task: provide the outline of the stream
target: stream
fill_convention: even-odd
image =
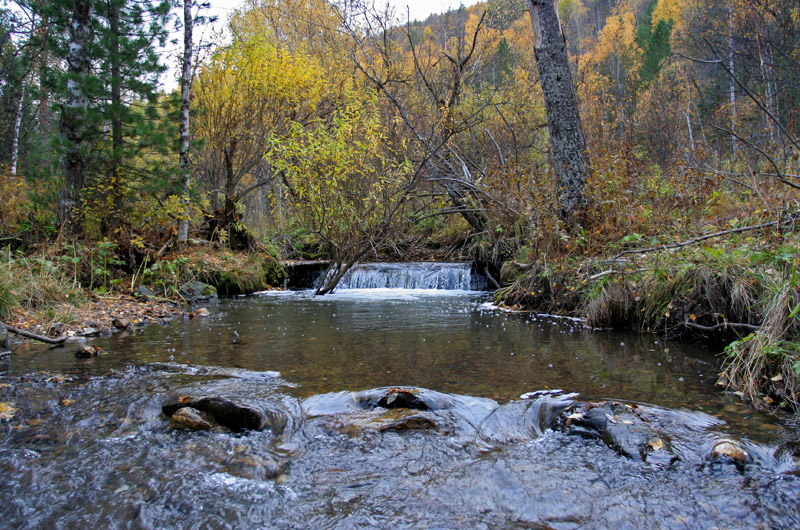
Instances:
[[[700,345],[666,342],[655,336],[590,331],[570,320],[500,312],[487,304],[489,295],[474,290],[345,289],[321,298],[308,291],[274,292],[210,302],[210,316],[143,328],[91,341],[105,352],[93,359],[75,359],[75,345],[52,349],[29,344],[0,359],[0,402],[14,404],[15,414],[0,424],[0,528],[188,528],[363,529],[800,528],[800,474],[797,469],[799,427],[786,417],[761,413],[715,384],[720,362],[716,352]],[[161,405],[212,395],[265,412],[270,420],[264,430],[174,430]]]

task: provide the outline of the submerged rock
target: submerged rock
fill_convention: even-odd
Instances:
[[[277,477],[285,472],[288,466],[289,462],[286,460],[276,458],[270,455],[264,455],[246,454],[237,454],[229,458],[224,464],[227,472],[232,475],[252,480],[263,480],[272,479]]]
[[[89,345],[81,345],[77,350],[74,355],[78,358],[90,358],[98,356],[101,350],[97,347]]]
[[[360,411],[332,416],[325,426],[328,433],[335,434],[341,434],[355,438],[371,433],[421,431],[429,431],[441,433],[452,433],[454,426],[448,418],[436,413],[417,411],[413,409],[395,408],[386,410],[377,409],[366,411]]]
[[[171,417],[171,425],[173,429],[184,429],[194,431],[210,431],[215,429],[214,421],[212,417],[205,413],[191,407],[184,407],[177,410]]]
[[[399,418],[384,424],[380,426],[378,430],[382,432],[393,431],[397,432],[418,430],[439,430],[439,426],[435,420],[430,416],[423,413],[418,413]]]
[[[180,289],[179,294],[184,300],[191,303],[199,301],[217,298],[217,291],[215,287],[205,283],[197,281],[193,281],[186,284]]]
[[[269,428],[276,433],[282,433],[287,423],[286,415],[282,411],[266,410],[255,406],[240,404],[219,396],[206,396],[202,397],[181,397],[169,401],[162,405],[162,410],[165,415],[171,417],[178,411],[183,408],[189,407],[208,414],[216,423],[233,431],[258,430]]]
[[[578,402],[564,413],[564,431],[568,434],[577,435],[589,438],[597,438],[622,455],[629,458],[647,460],[657,464],[672,461],[672,455],[664,436],[636,415],[634,406],[617,403],[588,403]],[[649,455],[657,451],[659,456],[648,459]]]

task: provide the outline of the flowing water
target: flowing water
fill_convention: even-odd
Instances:
[[[179,321],[93,341],[106,352],[95,359],[75,359],[73,346],[49,350],[29,345],[0,360],[0,402],[14,404],[14,416],[0,424],[0,528],[436,528],[800,528],[800,478],[796,469],[798,427],[782,417],[762,414],[714,385],[720,364],[715,351],[694,345],[666,342],[654,336],[593,332],[569,321],[489,309],[485,292],[342,288],[334,294],[316,298],[308,292],[271,293],[212,302],[210,317]],[[211,395],[278,412],[285,420],[271,429],[238,433],[175,431],[160,408],[171,397]],[[625,454],[623,443],[566,425],[586,412],[577,404],[611,399],[634,405],[606,407],[610,428],[646,428],[653,455]],[[733,440],[748,454],[745,463],[713,457],[710,449],[722,440]]]

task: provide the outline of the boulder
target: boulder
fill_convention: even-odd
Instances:
[[[146,286],[140,285],[137,289],[136,293],[137,295],[148,299],[156,297],[155,296],[155,292],[150,289]]]
[[[205,283],[197,281],[193,281],[186,284],[180,289],[179,294],[185,301],[190,303],[217,298],[217,292],[215,287]]]
[[[113,319],[112,324],[115,328],[120,329],[126,329],[131,326],[131,321],[127,318],[117,317]]]
[[[218,424],[231,430],[237,432],[248,430],[262,430],[268,427],[277,434],[283,432],[287,422],[286,416],[280,411],[266,410],[255,406],[240,404],[219,396],[204,396],[202,397],[180,397],[166,402],[162,407],[162,411],[166,416],[171,417],[180,409],[190,407],[207,414]]]
[[[179,429],[195,431],[210,431],[215,429],[213,419],[207,414],[191,407],[184,407],[177,410],[171,417],[171,425],[173,429]]]

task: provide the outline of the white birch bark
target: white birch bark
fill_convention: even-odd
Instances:
[[[67,62],[67,93],[62,109],[59,135],[62,152],[60,158],[60,162],[64,183],[59,202],[58,214],[60,227],[72,232],[76,231],[75,219],[80,193],[85,181],[83,146],[86,124],[85,124],[88,99],[85,89],[85,79],[89,72],[91,59],[89,49],[92,37],[92,5],[90,0],[75,0],[72,19],[68,29],[70,40]]]
[[[191,171],[189,157],[190,135],[190,98],[192,83],[192,73],[191,69],[192,57],[192,44],[193,21],[191,13],[192,0],[184,0],[183,8],[184,20],[184,46],[181,73],[180,126],[179,125],[180,143],[179,147],[180,167],[183,187],[181,200],[184,207],[184,217],[179,221],[177,238],[179,242],[186,242],[188,238],[189,218],[190,214],[189,199],[189,194],[191,183]]]
[[[21,92],[18,104],[15,113],[11,151],[11,156],[10,175],[11,179],[15,179],[18,173],[19,151],[19,144],[24,107],[24,103],[26,88],[24,78],[21,87]]]

